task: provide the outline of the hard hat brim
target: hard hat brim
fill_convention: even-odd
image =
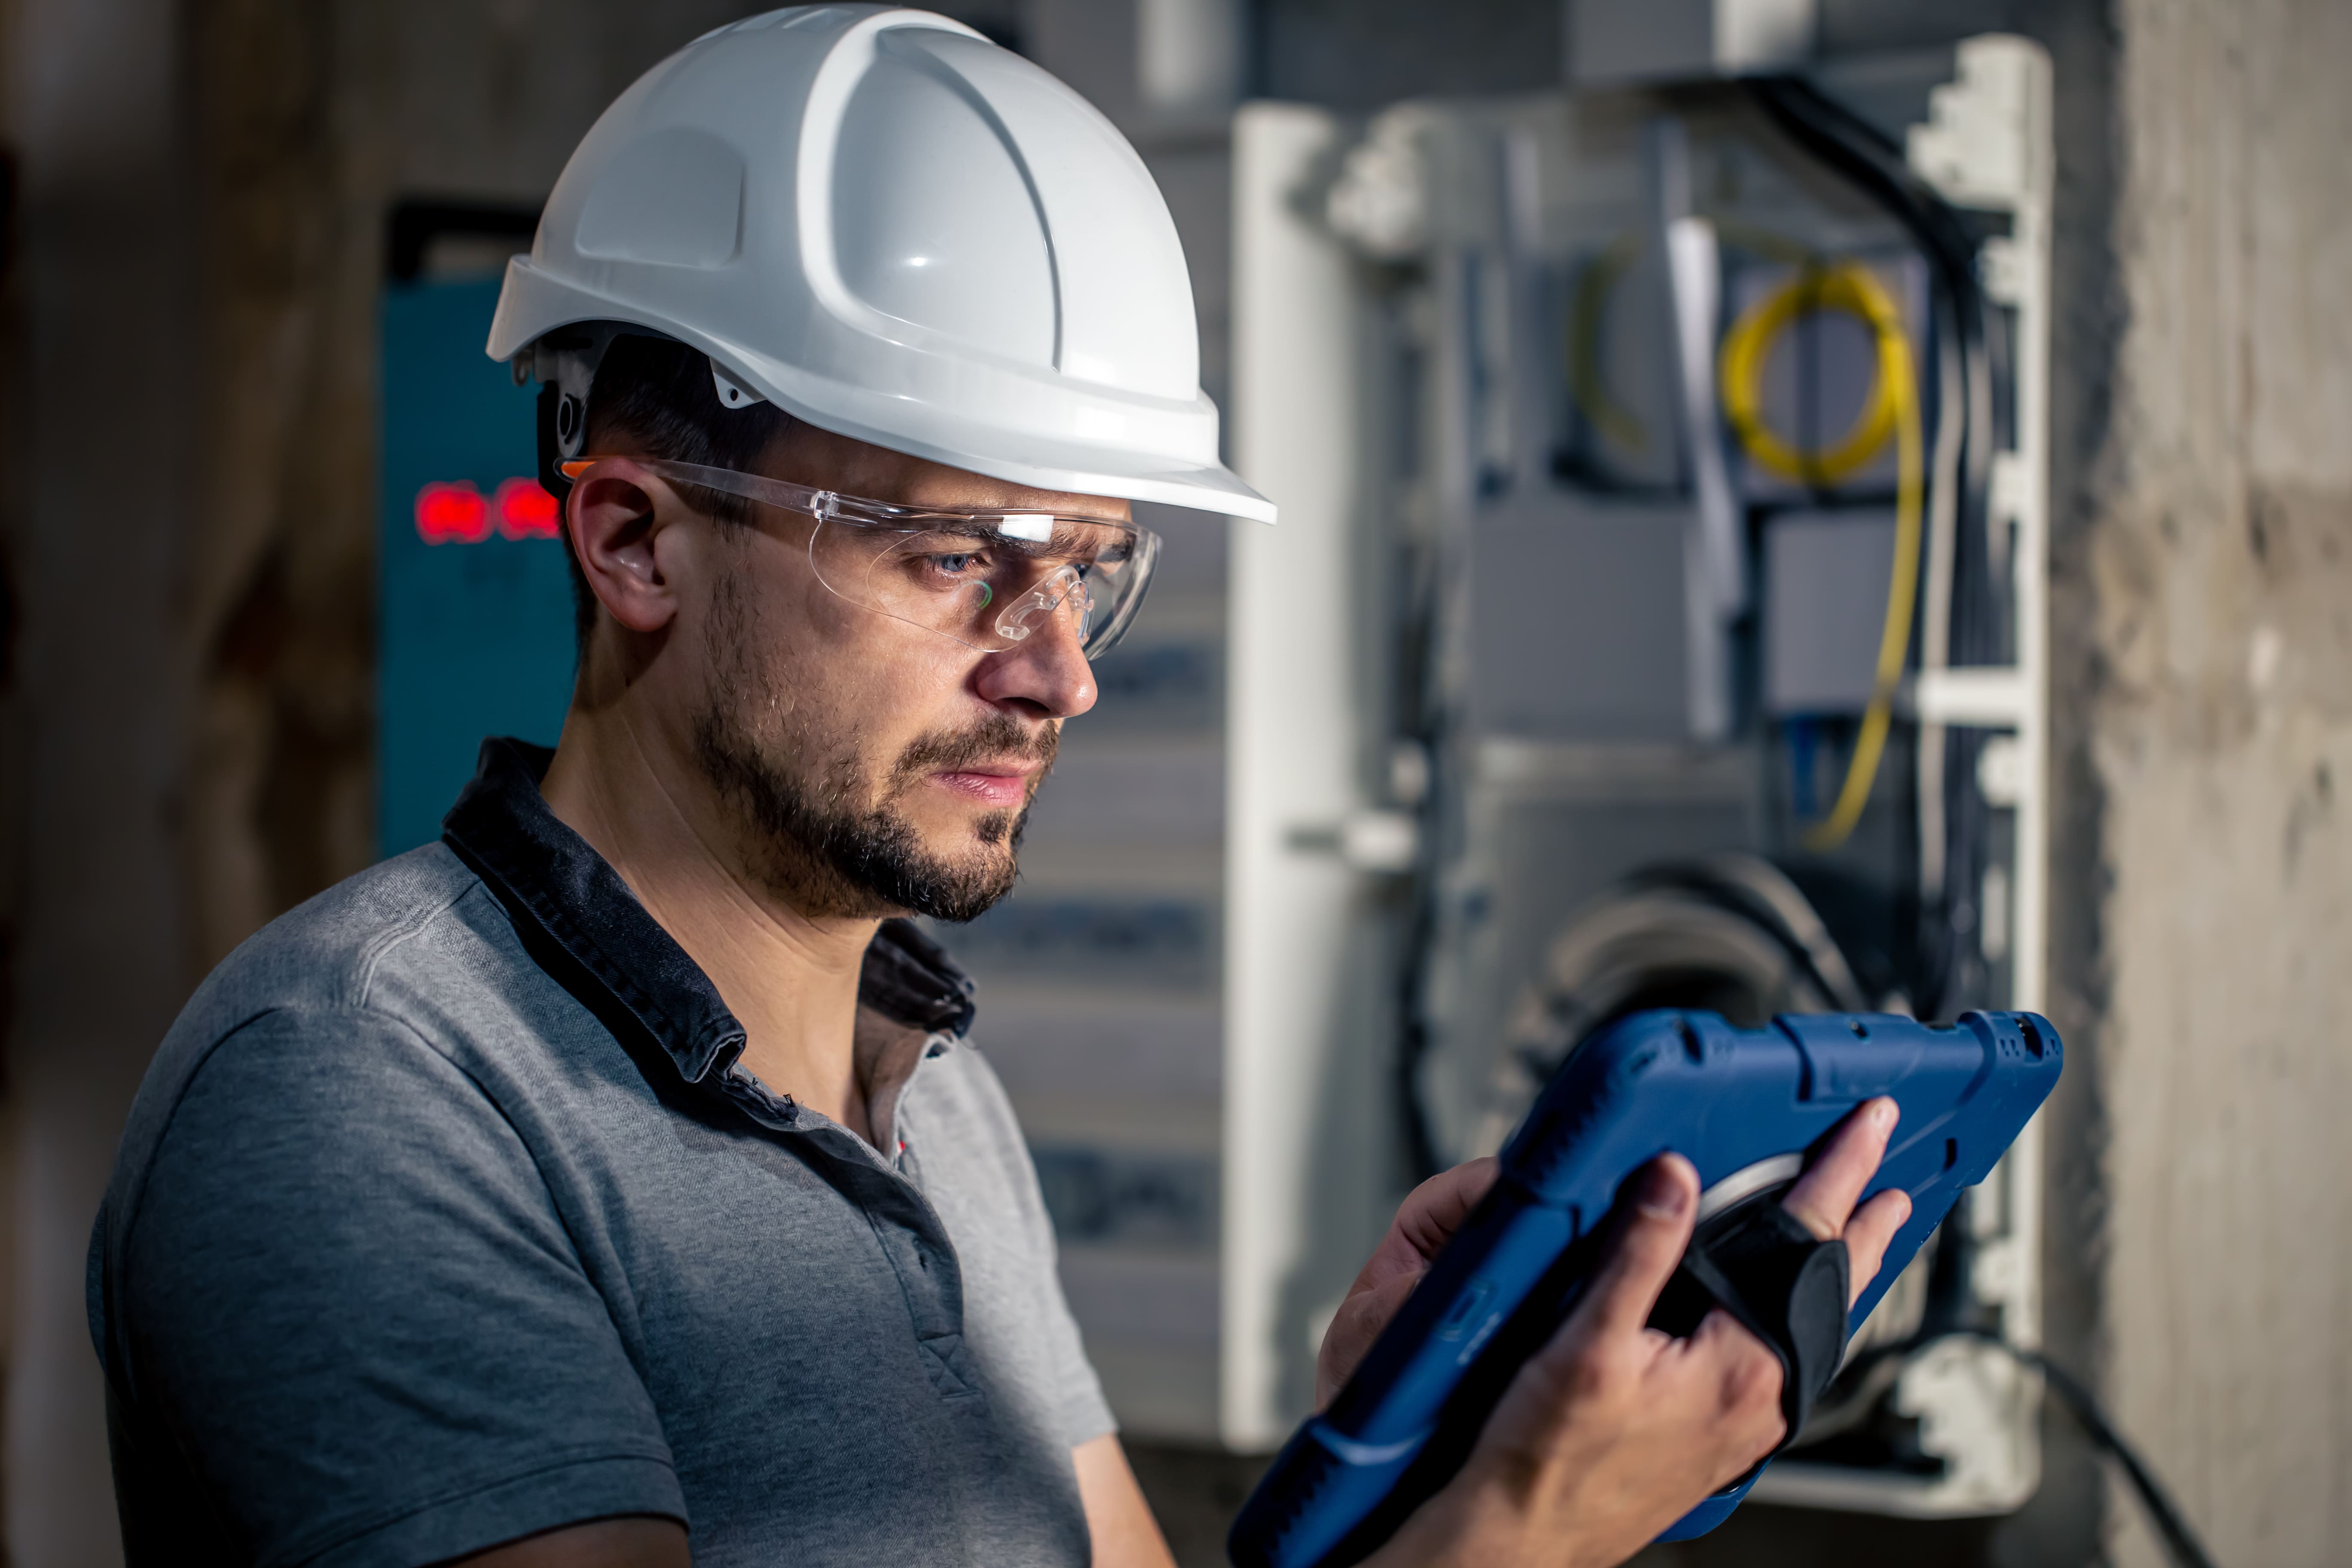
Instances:
[[[508,361],[546,332],[590,321],[623,321],[687,343],[717,360],[730,376],[791,415],[823,429],[995,479],[1043,489],[1160,504],[1274,523],[1277,507],[1221,463],[1171,463],[1167,453],[1102,442],[1056,438],[1032,429],[1022,434],[1017,456],[1005,453],[1005,434],[936,404],[911,410],[908,401],[814,376],[738,343],[727,342],[676,321],[647,321],[622,301],[605,298],[534,265],[530,256],[513,257],[486,351],[494,360]],[[874,417],[860,417],[860,403],[875,402]]]

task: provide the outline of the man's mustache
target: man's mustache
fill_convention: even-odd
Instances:
[[[966,731],[920,737],[904,751],[893,768],[893,785],[903,786],[930,773],[956,770],[987,763],[1023,761],[1038,763],[1040,777],[1050,769],[1058,752],[1059,726],[1050,722],[1025,724],[1007,714],[996,713]]]

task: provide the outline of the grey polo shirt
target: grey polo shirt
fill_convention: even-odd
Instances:
[[[247,942],[202,985],[163,1045],[132,1110],[90,1250],[91,1328],[106,1369],[118,1496],[131,1563],[424,1564],[590,1517],[649,1512],[686,1521],[697,1564],[1084,1564],[1090,1551],[1069,1450],[1113,1426],[1056,1282],[1053,1238],[1029,1159],[1000,1084],[968,1040],[971,985],[932,943],[903,922],[886,924],[866,960],[858,1036],[883,1149],[763,1087],[737,1065],[745,1035],[708,979],[538,794],[546,752],[493,741],[437,844],[391,860],[307,903]]]

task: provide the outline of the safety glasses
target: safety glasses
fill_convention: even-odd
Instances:
[[[1113,647],[1134,617],[1152,574],[1161,541],[1154,532],[1129,522],[1038,511],[945,510],[877,502],[739,471],[660,459],[635,458],[639,467],[684,489],[712,491],[809,520],[808,555],[818,580],[841,599],[988,652],[1008,650],[1051,628],[1063,628],[1090,661]],[[565,476],[576,478],[598,458],[564,462]]]

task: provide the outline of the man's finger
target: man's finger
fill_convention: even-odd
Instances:
[[[1877,1274],[1888,1245],[1911,1215],[1913,1205],[1908,1194],[1896,1188],[1877,1194],[1855,1210],[1844,1226],[1843,1237],[1848,1252],[1852,1300],[1856,1299]]]
[[[1879,1097],[1857,1108],[1839,1124],[1784,1200],[1784,1207],[1822,1241],[1839,1237],[1858,1198],[1878,1167],[1900,1111],[1892,1098]]]
[[[1395,1215],[1394,1230],[1424,1260],[1433,1258],[1496,1183],[1500,1172],[1499,1161],[1490,1156],[1466,1162],[1425,1180],[1410,1194]]]
[[[1778,1445],[1786,1429],[1780,1405],[1784,1373],[1779,1356],[1721,1307],[1711,1310],[1684,1347],[1686,1363],[1705,1370],[1722,1390],[1721,1405],[1727,1416],[1739,1411],[1755,1426],[1752,1432],[1738,1434],[1747,1443],[1739,1447],[1740,1462],[1724,1479],[1738,1475]]]
[[[1423,1275],[1407,1273],[1393,1276],[1376,1287],[1356,1292],[1342,1301],[1326,1332],[1318,1354],[1316,1409],[1321,1411],[1344,1385],[1390,1321],[1417,1286]]]
[[[1633,1335],[1643,1329],[1660,1294],[1680,1261],[1692,1232],[1698,1189],[1697,1174],[1688,1161],[1678,1154],[1664,1154],[1644,1165],[1632,1182],[1602,1262],[1570,1321],[1601,1336]]]
[[[1382,1240],[1350,1286],[1349,1296],[1384,1286],[1399,1277],[1418,1278],[1494,1184],[1499,1173],[1499,1163],[1490,1156],[1469,1162],[1425,1180],[1406,1197]]]

